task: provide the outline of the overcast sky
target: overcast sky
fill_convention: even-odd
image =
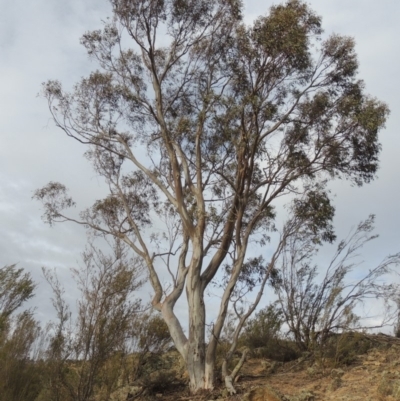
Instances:
[[[84,49],[78,40],[85,31],[101,27],[101,21],[106,19],[110,8],[108,2],[103,0],[0,0],[0,231],[0,265],[17,263],[31,272],[36,281],[41,282],[41,266],[56,267],[63,278],[67,267],[77,263],[86,241],[84,229],[70,224],[59,225],[51,229],[41,221],[40,203],[32,200],[33,191],[52,180],[64,182],[82,210],[104,194],[102,183],[82,156],[83,148],[54,127],[44,99],[37,96],[41,88],[41,83],[49,79],[59,79],[68,89],[82,76],[97,68],[96,64],[89,61]],[[315,11],[323,17],[323,26],[327,35],[334,32],[355,37],[360,63],[360,78],[365,80],[368,92],[389,104],[391,112],[386,128],[381,134],[382,151],[379,179],[363,188],[353,188],[346,182],[333,183],[331,187],[335,195],[336,216],[335,224],[338,235],[343,236],[355,225],[371,213],[377,215],[377,231],[381,236],[365,251],[366,262],[380,261],[386,254],[400,251],[399,177],[400,153],[400,136],[397,131],[400,124],[398,67],[400,63],[400,48],[398,42],[400,35],[400,2],[389,0],[313,0],[308,2]],[[264,0],[247,0],[245,13],[247,22],[266,12],[271,3]],[[40,284],[35,303],[43,320],[50,312],[48,299],[50,295],[47,286]]]

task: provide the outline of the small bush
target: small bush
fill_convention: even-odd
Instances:
[[[134,259],[129,258],[125,248],[120,242],[115,242],[112,255],[107,255],[90,244],[83,256],[84,264],[81,268],[72,270],[81,295],[79,300],[77,318],[73,319],[63,296],[63,290],[57,276],[48,270],[44,270],[45,277],[53,289],[53,304],[58,314],[58,323],[54,325],[46,360],[53,368],[50,372],[49,382],[52,398],[61,401],[88,401],[92,399],[95,392],[101,392],[106,400],[117,386],[119,375],[122,370],[126,354],[126,343],[131,331],[132,323],[140,319],[141,311],[140,301],[134,298],[134,293],[142,284],[140,279],[141,265]]]
[[[283,323],[283,316],[281,310],[276,307],[276,304],[271,304],[264,309],[258,312],[248,323],[241,338],[241,344],[249,348],[253,356],[271,359],[276,361],[285,362],[299,358],[300,354],[294,342],[281,338],[280,330]]]
[[[340,334],[332,335],[320,350],[321,356],[332,359],[335,366],[347,366],[353,364],[356,360],[358,355],[362,355],[368,352],[373,346],[372,341],[362,333],[358,332],[347,332]]]
[[[151,353],[147,355],[142,369],[142,373],[138,383],[146,389],[147,393],[153,394],[158,393],[163,393],[169,389],[178,385],[182,385],[183,381],[181,380],[183,363],[182,365],[181,356],[176,352],[170,352],[166,353]]]
[[[298,350],[297,346],[293,341],[284,339],[276,339],[269,342],[267,346],[258,348],[252,350],[252,354],[254,357],[265,358],[280,362],[289,362],[297,359],[301,356],[301,352]]]
[[[391,399],[398,401],[400,400],[400,380],[399,376],[395,373],[384,371],[382,374],[380,382],[377,391],[379,396],[381,400],[386,400],[388,396],[391,396]]]
[[[39,361],[40,351],[40,341],[42,332],[38,322],[34,319],[32,311],[28,310],[18,314],[14,313],[26,300],[32,297],[35,286],[29,273],[24,273],[24,269],[17,269],[14,264],[0,269],[0,401],[34,401],[40,392],[42,385],[43,364]]]
[[[254,349],[268,347],[269,343],[275,342],[279,336],[280,331],[283,321],[283,316],[281,311],[277,309],[275,304],[270,304],[264,309],[258,312],[247,324],[241,339],[250,349]]]

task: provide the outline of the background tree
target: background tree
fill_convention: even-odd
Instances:
[[[372,214],[368,219],[360,223],[354,231],[345,239],[339,242],[337,249],[331,261],[325,270],[312,263],[319,247],[313,240],[301,233],[297,236],[293,236],[286,244],[279,267],[271,281],[273,287],[278,297],[278,305],[291,334],[300,350],[314,351],[320,347],[324,347],[330,335],[356,329],[382,327],[394,318],[386,307],[387,315],[382,315],[381,321],[371,325],[363,324],[358,315],[356,308],[361,306],[367,299],[376,299],[388,302],[398,294],[399,288],[391,282],[388,284],[384,282],[384,276],[392,272],[393,267],[398,266],[400,262],[400,253],[390,255],[375,267],[369,268],[366,272],[359,269],[360,262],[359,253],[363,247],[378,236],[371,234],[373,230],[374,217]],[[357,273],[358,278],[349,279],[349,275]]]
[[[86,156],[109,186],[109,194],[75,219],[64,211],[75,204],[63,185],[54,182],[37,191],[35,196],[44,203],[46,222],[75,221],[95,232],[115,237],[125,242],[146,264],[154,292],[153,307],[161,312],[176,346],[186,363],[192,391],[213,387],[216,349],[232,294],[243,276],[257,276],[260,299],[268,275],[282,249],[282,243],[273,246],[272,258],[257,264],[250,261],[258,255],[248,255],[248,244],[257,242],[265,245],[274,226],[276,200],[283,197],[302,199],[303,224],[321,241],[334,238],[329,226],[331,215],[324,212],[330,205],[322,180],[333,177],[348,179],[358,185],[371,181],[377,171],[379,150],[378,132],[384,125],[388,110],[386,105],[365,94],[363,82],[357,79],[357,62],[353,39],[336,35],[322,38],[321,20],[305,3],[295,0],[271,8],[269,14],[258,18],[250,25],[244,25],[240,0],[187,0],[111,0],[113,16],[103,29],[85,33],[81,42],[101,69],[82,79],[71,93],[65,92],[57,80],[44,83],[44,92],[56,124],[69,136],[87,146]],[[208,342],[205,337],[206,313],[205,290],[222,271],[228,271],[218,312]],[[186,288],[189,318],[187,333],[173,309]],[[253,303],[239,320],[238,332],[255,307]],[[164,286],[165,274],[170,274],[169,282]]]

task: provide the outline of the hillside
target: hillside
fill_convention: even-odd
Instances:
[[[331,358],[312,358],[308,354],[294,361],[283,363],[273,361],[263,358],[250,357],[244,366],[236,384],[238,395],[228,396],[222,386],[211,394],[199,394],[195,396],[191,396],[184,385],[184,378],[180,380],[172,377],[178,370],[171,371],[171,386],[166,386],[167,374],[162,374],[163,385],[158,388],[153,386],[153,391],[137,386],[121,388],[113,397],[114,401],[130,400],[149,401],[155,400],[178,401],[207,401],[211,400],[226,401],[341,401],[361,401],[400,400],[400,339],[380,334],[367,336],[357,334],[357,341],[350,341],[341,352],[341,360],[336,362]]]

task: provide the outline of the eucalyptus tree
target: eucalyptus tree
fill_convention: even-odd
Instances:
[[[266,278],[280,252],[289,230],[282,234],[268,261],[266,247],[259,249],[266,258],[248,254],[249,243],[265,245],[274,227],[276,200],[283,197],[297,202],[297,227],[314,233],[316,240],[332,240],[334,236],[329,222],[334,212],[323,182],[334,177],[349,180],[358,185],[372,181],[377,170],[380,147],[377,136],[388,114],[387,106],[364,92],[364,83],[357,78],[358,65],[352,38],[336,35],[323,37],[320,18],[303,1],[293,0],[270,8],[269,13],[258,18],[250,25],[245,24],[240,0],[110,0],[113,14],[102,29],[84,33],[82,43],[100,69],[80,81],[71,92],[65,92],[58,81],[46,82],[43,89],[56,125],[68,135],[86,146],[86,156],[108,184],[109,195],[81,213],[80,218],[72,218],[65,210],[75,204],[62,184],[52,182],[35,193],[45,206],[44,218],[51,224],[58,221],[72,220],[100,234],[114,236],[125,242],[146,264],[154,294],[151,305],[162,314],[177,348],[186,362],[192,391],[213,388],[216,349],[232,295],[247,285],[258,292],[256,302],[260,299]],[[218,312],[206,341],[206,312],[205,291],[216,280],[223,283]],[[186,291],[189,321],[187,332],[173,308]],[[255,307],[254,302],[241,316],[241,324]],[[166,273],[171,279],[164,286]]]

